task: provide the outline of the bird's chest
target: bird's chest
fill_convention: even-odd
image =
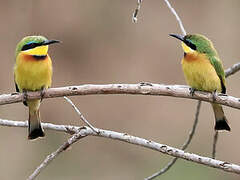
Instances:
[[[16,63],[15,68],[15,80],[20,90],[26,89],[27,90],[36,91],[34,90],[39,90],[42,88],[47,88],[51,85],[52,69],[51,59],[47,57],[46,59],[42,60],[36,60],[23,58],[19,58]]]
[[[187,81],[188,85],[196,89],[205,91],[209,91],[211,92],[217,90],[217,91],[221,91],[221,83],[219,78],[214,68],[208,59],[202,56],[192,56],[186,55],[182,60],[182,67],[186,81]]]

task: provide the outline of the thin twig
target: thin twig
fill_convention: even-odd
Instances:
[[[166,172],[176,163],[177,159],[178,158],[174,158],[162,169],[158,172],[154,173],[154,174],[146,178],[146,180],[150,180],[155,178]],[[226,70],[225,71],[225,76],[227,77],[239,71],[240,67],[240,63],[236,63],[238,64],[235,64],[231,67]],[[212,156],[213,159],[215,159],[216,155],[216,149],[218,138],[218,131],[215,131],[213,143]],[[195,126],[195,122],[198,118],[200,107],[200,103],[201,101],[198,102],[197,110],[195,115],[195,119],[194,124]],[[189,140],[191,141],[192,137],[190,139],[190,135],[193,136],[196,126],[195,128],[194,125],[192,130],[193,134],[191,135],[191,132],[188,139],[186,142]],[[186,148],[182,148],[182,150],[184,150],[188,147],[186,145]]]
[[[182,22],[180,18],[173,7],[171,5],[168,0],[164,0],[168,7],[171,11],[172,13],[175,17],[178,22],[179,25],[183,35],[185,36],[186,34],[186,32]]]
[[[34,171],[27,179],[28,180],[32,180],[36,178],[44,168],[46,168],[50,163],[51,162],[59,155],[60,155],[60,153],[68,149],[70,146],[71,145],[76,142],[80,139],[84,137],[87,137],[85,136],[80,133],[76,133],[63,144],[55,151],[46,157],[44,160]],[[82,129],[80,128],[78,132]],[[81,127],[84,128],[86,127]]]
[[[137,0],[137,5],[136,9],[135,9],[133,14],[132,17],[132,21],[133,23],[137,23],[138,18],[138,14],[140,10],[141,6],[141,4],[143,0]]]
[[[75,110],[79,116],[82,121],[94,131],[97,133],[98,133],[97,129],[93,126],[92,127],[91,122],[90,124],[80,111],[75,105],[68,97],[64,96],[64,98],[67,102],[71,104],[71,105]]]
[[[227,77],[239,71],[240,67],[240,63],[237,63],[235,64],[231,67],[226,70],[225,71],[225,76]],[[218,131],[215,131],[213,141],[212,157],[214,160],[216,157],[217,144],[218,138]]]
[[[218,131],[215,131],[213,143],[212,157],[214,160],[216,156],[216,149],[218,137]]]
[[[182,150],[175,148],[149,140],[130,135],[125,133],[121,133],[113,131],[108,130],[98,129],[99,133],[94,132],[92,129],[86,126],[82,127],[65,125],[57,125],[49,123],[42,123],[43,128],[45,129],[49,129],[53,130],[60,131],[72,134],[73,132],[77,133],[75,137],[89,136],[87,135],[102,137],[121,141],[140,146],[160,152],[171,156],[176,157],[200,164],[215,168],[220,169],[224,171],[231,172],[236,174],[240,174],[240,166],[236,164],[229,163],[224,161],[217,160],[207,157],[200,156],[196,154],[185,152]],[[25,127],[25,129],[28,125],[29,124],[25,121],[16,121],[4,120],[0,119],[0,125],[4,126],[17,127]]]
[[[77,132],[54,152],[47,156],[45,159],[35,170],[29,177],[27,180],[31,180],[35,179],[44,168],[54,159],[62,152],[68,148],[71,145],[80,139],[84,137],[81,133],[77,133],[81,130],[78,130]],[[68,97],[64,96],[64,99],[72,106],[79,116],[82,121],[88,126],[96,133],[98,134],[99,133],[98,129],[92,126],[87,120],[76,106]]]
[[[188,138],[182,146],[182,148],[180,149],[185,150],[187,148],[191,141],[195,132],[198,122],[200,109],[201,107],[201,101],[198,101],[197,107],[196,110],[195,117],[194,121],[193,126],[189,134]],[[174,158],[163,168],[158,172],[157,172],[150,176],[144,179],[147,180],[151,180],[165,173],[166,172],[174,165],[178,158],[174,157],[176,158]]]
[[[235,64],[229,68],[225,70],[225,76],[227,77],[234,74],[240,70],[240,63],[237,63]]]

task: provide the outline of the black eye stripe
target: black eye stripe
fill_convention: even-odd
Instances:
[[[22,48],[21,50],[24,51],[30,49],[32,49],[36,47],[42,45],[39,43],[31,43],[29,44],[25,44]]]
[[[196,50],[197,49],[196,46],[197,45],[195,45],[189,40],[185,40],[185,44],[191,48],[191,49]]]

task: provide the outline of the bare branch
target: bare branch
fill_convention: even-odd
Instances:
[[[133,23],[137,23],[138,18],[138,14],[140,10],[141,6],[141,4],[143,0],[137,0],[137,5],[136,9],[135,9],[133,14],[132,17],[132,21]]]
[[[35,179],[44,168],[51,162],[62,152],[69,148],[69,146],[76,142],[80,139],[84,137],[87,137],[85,136],[80,133],[76,133],[63,144],[54,152],[47,156],[44,160],[35,170],[28,178],[27,180],[31,180]],[[83,127],[79,128],[80,129],[76,132],[79,132],[82,128],[85,129],[84,125]]]
[[[98,128],[99,133],[94,132],[92,129],[86,126],[82,127],[72,126],[66,125],[57,125],[49,123],[42,123],[43,128],[45,129],[49,129],[58,131],[62,131],[70,134],[74,132],[77,133],[75,137],[80,137],[78,138],[84,137],[89,135],[91,136],[95,136],[107,138],[121,141],[140,146],[160,152],[171,156],[176,157],[200,164],[215,168],[220,169],[224,171],[231,172],[236,174],[240,174],[240,166],[236,164],[229,163],[224,161],[216,160],[211,158],[200,156],[196,154],[185,152],[182,150],[175,148],[162,144],[149,140],[148,140],[134,136],[129,135],[125,133],[121,133],[107,130],[99,129]],[[27,127],[27,122],[17,121],[4,120],[0,119],[0,125],[4,126],[17,127]]]
[[[212,93],[199,91],[195,91],[194,95],[190,95],[189,86],[177,85],[168,85],[156,84],[146,85],[142,86],[141,84],[114,84],[98,85],[94,85],[88,84],[90,85],[71,86],[67,87],[53,88],[48,89],[45,91],[44,98],[49,98],[66,96],[83,95],[96,95],[100,94],[104,95],[108,94],[121,94],[142,95],[165,96],[170,96],[174,97],[183,98],[194,99],[209,102],[219,103],[220,104],[238,109],[240,109],[240,99],[235,97],[226,95],[220,94],[213,95]],[[16,93],[14,94],[6,94],[0,95],[0,105],[21,102],[23,97],[22,93]],[[28,99],[35,99],[40,98],[40,92],[28,92]]]
[[[151,84],[147,85],[143,85],[139,84],[117,84],[95,85],[90,85],[92,84],[85,85],[64,87],[47,89],[43,97],[41,97],[41,91],[35,92],[28,92],[28,99],[49,98],[68,96],[82,95],[115,94],[123,94],[142,95],[165,96],[169,96],[183,98],[196,99],[198,100],[217,103],[235,108],[240,109],[240,99],[230,96],[220,95],[216,95],[216,101],[211,93],[196,91],[193,97],[189,90],[189,86],[173,85]],[[15,103],[23,101],[23,93],[15,93],[9,94],[4,94],[0,95],[0,105]],[[240,63],[237,63],[225,71],[226,76],[232,75],[240,70]]]
[[[185,30],[182,22],[180,18],[173,7],[171,5],[168,0],[164,0],[168,7],[171,11],[172,13],[175,17],[178,22],[179,25],[183,35],[185,36],[186,35],[186,31]]]
[[[146,178],[146,180],[150,180],[155,178],[161,175],[169,170],[176,162],[178,158],[174,158],[162,169],[158,172],[157,172],[150,176]],[[183,148],[185,144],[189,144],[192,138],[196,127],[199,114],[200,107],[201,101],[199,101],[198,104],[195,116],[195,119],[193,127],[188,139],[187,140],[186,142],[190,141],[189,142],[189,143],[185,143],[182,148],[182,150],[184,150],[188,147],[186,145],[186,148]],[[225,69],[225,73],[226,77],[227,77],[237,72],[240,68],[240,63],[236,63],[238,64],[235,64],[231,67],[226,70]],[[213,143],[212,156],[213,159],[215,159],[216,155],[216,149],[218,138],[218,131],[215,131]]]
[[[191,130],[189,134],[188,138],[182,146],[182,148],[180,149],[185,150],[187,148],[191,141],[195,132],[198,122],[198,119],[200,111],[201,105],[201,101],[198,101],[195,117],[195,118],[192,129]],[[163,168],[158,172],[157,172],[150,176],[144,179],[147,180],[151,180],[162,174],[166,172],[174,165],[178,158],[176,157],[174,158]]]
[[[71,138],[62,145],[54,152],[47,156],[45,159],[35,170],[29,177],[28,180],[32,180],[36,178],[45,167],[62,152],[67,149],[74,143],[85,136],[83,136],[79,133],[79,129]],[[64,95],[64,99],[72,106],[79,116],[82,121],[88,126],[96,133],[99,133],[97,129],[90,124],[80,111],[76,106],[70,99],[65,96]],[[84,128],[83,126],[82,128]]]
[[[240,63],[237,63],[235,64],[231,67],[225,70],[225,76],[227,77],[234,74],[240,70]]]
[[[225,71],[225,76],[227,77],[237,72],[238,70],[239,72],[240,67],[240,63],[237,63],[235,64],[231,67],[226,70]],[[218,131],[215,131],[213,141],[212,157],[214,160],[216,157],[217,144],[218,138]]]
[[[98,133],[94,126],[91,125],[83,115],[80,111],[70,99],[65,96],[64,97],[64,98],[67,102],[71,104],[71,105],[77,113],[82,121],[94,131],[97,133]]]
[[[193,127],[186,142],[183,144],[182,149],[183,150],[187,148],[187,147],[190,143],[195,131],[197,123],[198,123],[198,118],[201,105],[201,101],[198,101],[198,104],[195,119]],[[168,171],[176,162],[178,158],[175,157],[175,158],[170,161],[165,167],[158,172],[157,172],[150,176],[146,178],[146,180],[150,180],[155,178]],[[179,25],[183,35],[185,36],[186,35],[186,31],[185,30],[182,22],[180,18],[173,7],[171,5],[168,0],[164,0],[168,7],[171,11],[172,13],[175,17]]]
[[[218,131],[215,131],[213,143],[212,157],[214,160],[216,156],[216,148],[218,137]]]

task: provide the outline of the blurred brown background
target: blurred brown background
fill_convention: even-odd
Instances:
[[[59,39],[64,43],[49,47],[54,66],[53,87],[84,84],[129,83],[136,83],[144,81],[168,84],[185,84],[180,62],[183,53],[178,41],[168,36],[169,33],[181,33],[179,26],[163,0],[144,1],[139,16],[138,24],[131,23],[131,17],[136,5],[136,0],[67,0],[34,0],[22,1],[16,0],[2,1],[0,8],[0,38],[1,62],[0,71],[1,93],[10,93],[15,91],[13,80],[14,53],[17,42],[27,35],[40,34],[52,39]],[[90,122],[98,127],[123,132],[153,140],[179,148],[185,140],[192,125],[197,102],[193,100],[164,97],[114,95],[98,96],[80,96],[71,98]],[[163,167],[171,159],[165,155],[139,147],[124,143],[107,139],[92,137],[86,137],[73,146],[71,150],[64,152],[43,171],[38,178],[42,180],[89,179],[119,180],[124,179],[134,180],[142,179]],[[213,41],[226,68],[240,61],[239,49],[240,7],[240,1],[236,0],[188,1],[170,1],[182,19],[187,32],[204,34]],[[70,135],[53,131],[46,131],[46,138],[35,141],[27,141],[27,129],[19,128],[0,127],[0,179],[26,179],[47,155],[58,148]],[[240,147],[239,140],[240,111],[225,107],[225,113],[229,120],[232,132],[221,132],[217,148],[217,159],[240,164],[239,151]],[[164,180],[175,179],[227,179],[231,180],[239,179],[239,176],[185,161],[179,160],[175,166],[166,174],[160,178]],[[205,156],[210,156],[212,148],[214,120],[212,109],[208,103],[203,103],[200,115],[200,122],[193,141],[188,150]],[[44,100],[41,107],[42,121],[60,124],[82,125],[81,121],[70,105],[62,98]],[[28,116],[28,110],[22,103],[0,106],[0,119],[26,120]],[[239,73],[227,79],[228,94],[240,97],[239,86]]]

